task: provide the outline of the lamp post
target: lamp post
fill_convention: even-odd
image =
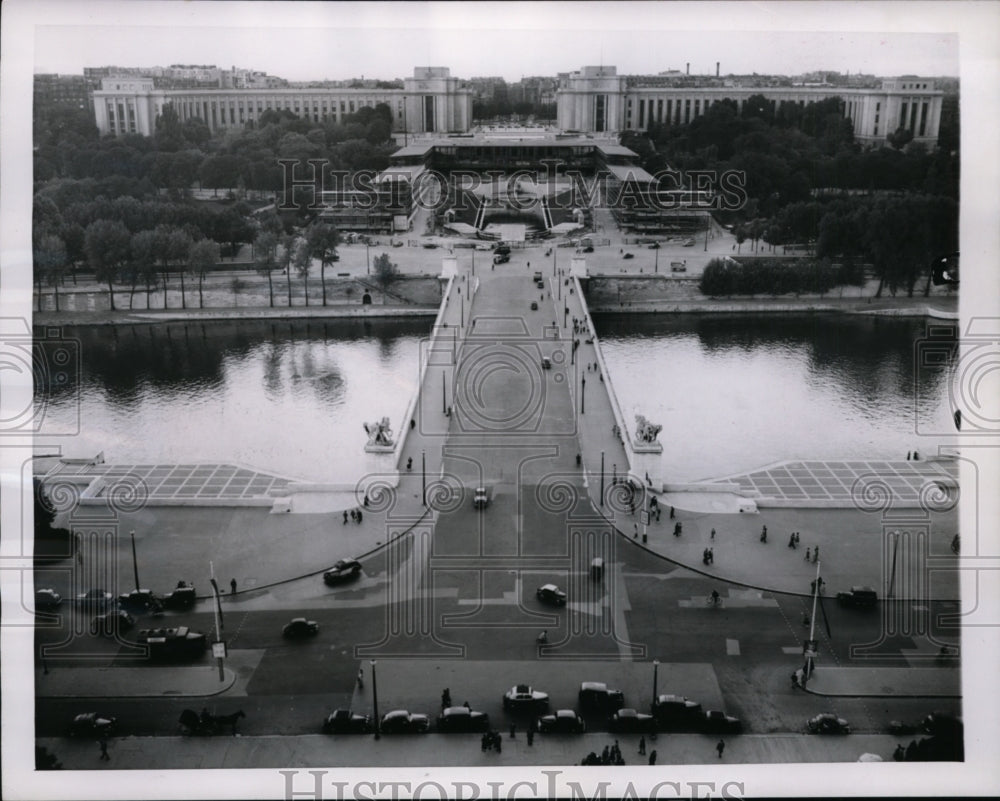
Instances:
[[[366,274],[370,276],[370,246],[368,241],[366,239]]]
[[[133,528],[130,532],[133,561],[134,578],[135,582],[135,588],[138,593],[140,587],[137,566],[137,562],[135,542],[135,531]]]
[[[404,132],[404,147],[408,145],[408,140],[407,136],[408,132],[407,113],[407,103],[408,99],[404,94],[403,101],[403,110]]]
[[[580,410],[581,414],[585,414],[585,389],[586,381],[585,377],[581,377],[581,396],[580,398],[581,402],[581,406]]]
[[[215,643],[213,643],[213,651],[215,651],[215,645],[223,643],[221,634],[224,629],[224,622],[218,585],[214,575],[214,565],[210,560],[210,582],[212,586],[215,599],[214,619],[215,625]],[[217,660],[220,682],[224,682],[225,678],[223,656],[219,653]]]
[[[422,503],[425,507],[427,505],[426,494],[426,455],[423,449],[421,454],[422,474],[421,472],[422,480]]]
[[[444,370],[441,370],[441,414],[448,414],[448,395],[447,380],[445,377]]]
[[[375,732],[374,733],[374,739],[379,740],[381,735],[380,730],[380,721],[378,709],[377,683],[376,672],[376,660],[370,660],[372,677],[373,697],[373,712]]]
[[[900,532],[897,530],[893,532],[893,551],[891,565],[891,569],[889,585],[887,593],[887,597],[893,597],[894,591],[895,574],[897,559],[899,538]]]
[[[655,251],[654,272],[654,273],[658,273],[658,259],[659,249],[658,247]]]
[[[653,663],[654,668],[653,681],[652,706],[654,709],[658,695],[658,668],[660,664],[658,660],[654,660]]]
[[[600,505],[603,509],[604,503],[604,484],[605,474],[604,476],[605,468],[605,452],[602,450],[601,455],[600,490],[600,500],[599,498]]]

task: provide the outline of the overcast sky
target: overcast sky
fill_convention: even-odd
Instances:
[[[34,71],[79,74],[84,66],[165,66],[178,63],[255,68],[291,80],[407,77],[417,65],[447,66],[459,78],[497,74],[511,82],[527,75],[552,75],[592,64],[616,65],[620,73],[652,74],[689,65],[692,74],[713,74],[718,60],[723,73],[766,73],[795,74],[818,69],[880,74],[959,75],[959,38],[949,23],[951,16],[937,4],[785,3],[665,3],[661,2],[517,3],[225,3],[190,0],[183,2],[101,3],[67,4],[56,13],[39,15],[35,32]]]

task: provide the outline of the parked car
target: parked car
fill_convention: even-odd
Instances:
[[[62,598],[54,589],[48,588],[44,588],[36,591],[35,598],[35,610],[38,612],[50,612],[55,610],[61,604]]]
[[[743,725],[741,720],[718,710],[709,710],[704,712],[704,716],[701,723],[701,730],[706,733],[729,734],[741,733],[743,729]]]
[[[656,731],[655,719],[652,715],[639,712],[632,708],[623,708],[614,713],[610,718],[608,726],[610,731],[618,733],[647,733]]]
[[[137,635],[138,644],[149,646],[150,656],[155,659],[167,659],[191,657],[197,657],[205,651],[207,644],[205,634],[194,631],[185,626],[168,628],[140,629]]]
[[[539,717],[536,724],[537,730],[542,733],[582,733],[586,731],[585,721],[574,710],[566,709],[561,709],[552,714]]]
[[[684,241],[683,246],[686,247],[691,247],[695,245],[695,239],[693,238],[688,238],[688,239]]]
[[[559,606],[565,606],[567,599],[567,594],[554,584],[547,584],[540,587],[536,590],[536,596],[541,602]]]
[[[533,300],[530,304],[530,309],[533,311],[537,311],[539,307],[538,306],[538,302],[534,301]]]
[[[540,278],[538,279],[537,279],[535,283],[537,288],[540,289],[544,289],[545,287],[544,280]]]
[[[604,682],[582,682],[578,695],[579,705],[584,712],[597,712],[609,714],[621,709],[624,705],[624,696],[621,690],[610,689]]]
[[[360,562],[354,559],[348,559],[346,560],[338,560],[332,568],[323,573],[323,579],[325,584],[332,586],[350,581],[358,577],[362,571],[362,567]]]
[[[476,487],[474,491],[473,500],[473,508],[483,510],[489,505],[490,501],[489,493],[486,487]]]
[[[368,733],[371,729],[371,722],[368,716],[356,714],[348,709],[338,709],[324,719],[322,729],[323,733],[330,734]]]
[[[509,256],[511,252],[511,248],[507,245],[502,243],[498,243],[494,248],[494,252],[498,255],[505,255]]]
[[[319,630],[318,622],[312,620],[308,620],[303,617],[299,617],[293,619],[282,628],[282,636],[287,639],[292,639],[316,636]]]
[[[472,710],[464,706],[452,706],[444,709],[437,720],[437,731],[444,733],[475,732],[485,731],[489,729],[489,718],[486,713]]]
[[[69,726],[69,737],[106,737],[113,736],[117,729],[117,718],[93,712],[77,714]]]
[[[173,590],[163,598],[163,603],[165,608],[175,610],[185,610],[193,608],[197,599],[195,586],[183,580],[178,582],[174,590]]]
[[[846,720],[829,713],[823,713],[813,717],[807,721],[807,729],[809,733],[820,734],[847,734],[851,731],[849,725]]]
[[[430,242],[426,242],[421,245],[426,249],[434,249],[438,247],[437,244]]]
[[[113,594],[102,589],[92,589],[77,595],[76,600],[78,604],[90,607],[104,607],[113,605],[115,600]]]
[[[510,711],[534,712],[548,708],[549,698],[547,693],[535,690],[530,685],[520,684],[513,687],[504,694],[503,701],[503,709]]]
[[[547,370],[551,369],[552,365],[551,358],[549,357],[541,357],[541,366],[543,370]]]
[[[118,605],[135,613],[156,612],[163,611],[163,602],[152,590],[146,589],[136,589],[118,596]]]
[[[115,636],[119,633],[126,632],[133,628],[135,621],[132,615],[123,610],[114,610],[94,617],[91,623],[91,634],[109,637]]]
[[[387,734],[402,733],[426,733],[430,727],[428,716],[421,714],[412,714],[405,710],[393,710],[383,716],[380,723],[380,731]]]
[[[658,725],[664,728],[682,728],[692,726],[700,722],[702,714],[701,704],[690,700],[683,696],[669,694],[659,695],[654,703],[652,712],[657,721]]]
[[[623,255],[623,259],[633,259],[635,255],[629,252],[628,252]]]
[[[649,250],[650,249],[659,249],[660,247],[659,243],[657,242],[653,242],[648,245]]]
[[[838,592],[836,596],[837,603],[842,606],[848,607],[865,608],[877,605],[877,593],[873,588],[865,586],[853,586],[848,592]]]
[[[587,245],[582,248],[582,252],[585,253],[594,253],[594,249],[592,245]]]
[[[960,734],[964,727],[961,719],[953,715],[942,712],[934,712],[926,716],[922,723],[922,729],[928,734],[934,736],[952,736],[957,733]]]

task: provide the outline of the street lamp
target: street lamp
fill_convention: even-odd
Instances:
[[[654,660],[653,663],[654,668],[653,685],[652,705],[655,709],[656,702],[658,695],[658,668],[660,664],[658,660]]]
[[[137,566],[137,562],[135,542],[135,531],[133,528],[130,532],[134,574],[135,586],[137,593],[140,587]]]
[[[605,457],[605,452],[602,450],[601,455],[600,490],[600,505],[603,509],[604,501]]]
[[[654,272],[654,273],[658,273],[658,260],[659,248],[658,248],[653,252],[655,253]]]
[[[422,504],[427,507],[426,492],[426,455],[423,449],[421,454],[422,464]]]
[[[224,629],[223,612],[222,614],[220,595],[218,585],[214,575],[214,565],[210,561],[210,582],[212,586],[215,599],[214,621],[215,623],[215,641],[213,644],[213,650],[217,655],[220,683],[225,680],[223,655],[224,651],[224,644],[220,634]],[[221,652],[216,650],[216,644],[222,644]]]
[[[370,660],[372,676],[373,698],[373,713],[375,730],[374,735],[376,740],[380,739],[380,721],[378,709],[377,684],[376,673],[376,660]]]
[[[366,238],[366,274],[370,275],[370,247],[369,243]]]
[[[585,377],[581,377],[581,398],[580,396],[581,403],[581,408],[580,410],[581,414],[585,414],[585,388],[586,382]]]

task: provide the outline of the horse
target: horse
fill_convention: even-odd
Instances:
[[[238,731],[236,731],[238,719],[246,717],[244,710],[240,710],[236,712],[228,715],[215,716],[214,720],[217,728],[227,725],[231,726],[231,732],[234,737]]]

